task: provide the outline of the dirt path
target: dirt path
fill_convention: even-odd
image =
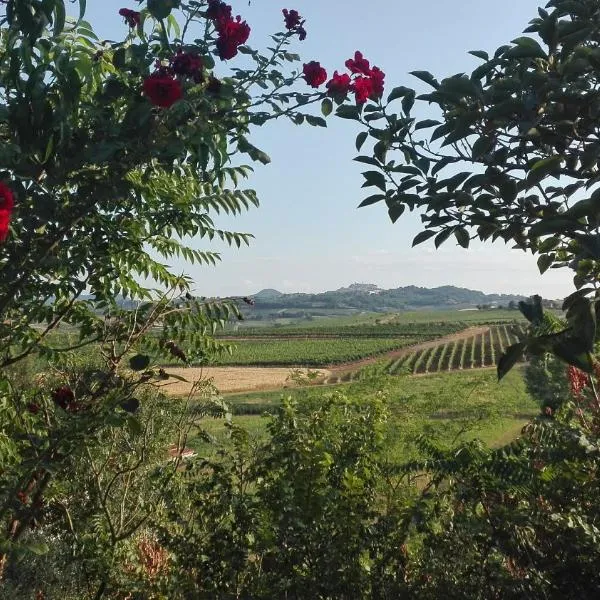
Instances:
[[[327,368],[335,376],[340,376],[344,374],[358,370],[368,365],[373,364],[383,359],[394,360],[402,357],[413,352],[426,349],[450,342],[458,341],[489,332],[490,326],[475,326],[463,330],[459,332],[416,344],[404,347],[400,349],[387,352],[379,355],[350,362],[327,366]]]

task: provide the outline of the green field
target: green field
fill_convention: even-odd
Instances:
[[[297,366],[321,366],[357,360],[366,357],[375,356],[382,353],[416,343],[420,339],[411,337],[393,338],[344,338],[324,339],[311,337],[303,339],[292,338],[288,339],[282,338],[272,340],[264,339],[235,341],[232,355],[223,354],[214,364],[223,365]]]
[[[384,394],[387,399],[390,413],[388,432],[390,457],[396,462],[418,455],[415,439],[422,433],[449,444],[461,439],[478,438],[491,445],[499,445],[515,438],[524,424],[539,412],[539,408],[525,390],[522,367],[517,367],[498,384],[495,372],[488,370],[442,373],[419,378],[409,377],[383,377],[358,381],[327,388],[313,387],[285,391],[285,395],[299,399],[322,398],[336,391],[341,391],[349,396],[363,399],[375,394]],[[268,416],[283,396],[282,391],[231,395],[227,399],[234,413],[233,422],[246,428],[252,437],[260,439],[264,434]],[[226,440],[228,430],[221,419],[205,421],[204,428],[218,440]],[[201,452],[209,451],[209,447],[197,441],[196,446]]]

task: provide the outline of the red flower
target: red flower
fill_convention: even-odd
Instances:
[[[201,58],[195,54],[179,51],[171,60],[171,64],[172,70],[175,74],[183,76],[188,76],[196,78],[201,77],[203,63]]]
[[[319,62],[316,61],[312,61],[303,65],[303,70],[304,78],[308,85],[314,88],[317,88],[327,80],[327,73],[325,69],[321,66]]]
[[[589,377],[587,374],[576,367],[569,365],[567,369],[567,375],[569,382],[571,392],[576,399],[580,399],[582,396],[582,392],[584,388],[588,385],[589,381]]]
[[[130,28],[134,28],[140,24],[140,12],[139,12],[124,8],[119,10],[119,15],[123,17],[125,21],[129,26]]]
[[[148,77],[144,80],[143,87],[144,92],[154,105],[164,108],[168,108],[183,97],[183,91],[181,83],[169,75],[158,72]]]
[[[235,20],[217,22],[216,26],[219,35],[216,44],[219,56],[223,60],[227,60],[233,58],[238,53],[238,47],[246,42],[250,33],[250,28],[246,22],[241,20],[241,17],[238,15]]]
[[[208,4],[208,8],[206,12],[206,18],[210,19],[216,22],[226,22],[232,20],[232,8],[224,2],[217,0],[209,0]]]
[[[353,59],[349,59],[345,62],[345,66],[349,69],[351,73],[363,74],[368,76],[371,74],[369,61],[365,59],[360,51],[356,51]]]
[[[360,105],[366,103],[369,98],[373,93],[373,83],[371,77],[366,77],[360,76],[355,79],[353,83],[353,88],[355,95],[356,103]]]
[[[70,406],[74,403],[75,399],[73,392],[69,386],[62,386],[62,387],[55,389],[52,395],[52,399],[56,405],[65,410],[68,410]]]
[[[283,9],[282,11],[284,16],[285,26],[290,32],[298,34],[300,41],[304,40],[306,37],[306,31],[303,26],[304,22],[298,12],[299,11],[293,10]]]
[[[371,79],[373,90],[371,95],[372,99],[376,99],[381,98],[384,92],[384,81],[385,75],[379,68],[374,66],[371,71],[370,77]]]
[[[338,74],[338,71],[335,71],[331,79],[327,84],[326,87],[328,90],[328,94],[334,96],[345,96],[352,88],[351,80],[349,74]]]
[[[0,181],[0,242],[4,242],[8,235],[10,221],[14,205],[14,201],[13,194],[9,187],[4,183]]]
[[[40,408],[39,404],[35,403],[36,402],[32,402],[27,404],[27,409],[30,413],[35,415],[39,413]]]

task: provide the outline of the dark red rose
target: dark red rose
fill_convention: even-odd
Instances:
[[[202,59],[195,54],[182,52],[181,51],[171,59],[171,67],[173,72],[178,75],[185,76],[196,77],[201,73],[203,65]]]
[[[32,402],[27,404],[27,409],[30,413],[35,415],[39,413],[40,408],[39,404],[35,403],[36,402]]]
[[[282,11],[284,16],[285,26],[287,30],[298,35],[301,41],[306,38],[306,31],[303,26],[305,21],[304,21],[296,10],[283,9]]]
[[[335,71],[331,79],[326,86],[329,95],[336,96],[345,96],[352,88],[351,79],[349,75],[345,73],[341,74],[338,74],[338,71]]]
[[[14,199],[12,191],[4,182],[0,182],[0,242],[5,241],[8,235],[11,217],[14,206]]]
[[[379,68],[374,66],[371,71],[370,77],[372,84],[372,93],[371,98],[376,99],[381,98],[384,92],[384,81],[385,75]]]
[[[25,492],[21,491],[20,491],[18,492],[17,493],[17,499],[23,504],[27,504],[28,500],[28,496]]]
[[[314,88],[317,88],[327,80],[327,73],[325,69],[321,66],[319,62],[315,61],[312,61],[303,65],[303,72],[304,78],[308,85]]]
[[[227,60],[232,58],[237,55],[238,47],[246,42],[250,34],[250,28],[246,22],[241,20],[241,17],[238,15],[235,20],[231,20],[226,22],[217,23],[218,37],[216,44],[219,56],[223,60]]]
[[[373,83],[370,77],[361,76],[356,78],[353,83],[353,90],[355,94],[356,103],[360,105],[365,104],[370,97],[373,93]]]
[[[206,17],[216,22],[228,21],[232,20],[232,8],[224,2],[217,0],[209,0],[208,4],[208,8],[206,12]]]
[[[360,51],[356,51],[353,59],[349,59],[345,62],[345,66],[349,69],[351,73],[361,74],[369,76],[371,74],[369,61],[365,59]]]
[[[183,97],[183,90],[181,82],[166,74],[160,72],[149,76],[144,80],[143,87],[144,93],[154,105],[164,108],[168,108]]]
[[[75,401],[74,393],[69,386],[62,386],[62,387],[55,389],[52,395],[52,399],[56,405],[65,410],[68,410],[70,405]]]
[[[127,25],[132,28],[137,27],[140,23],[140,12],[135,11],[125,8],[119,9],[119,15],[123,17]]]
[[[283,9],[282,12],[284,16],[285,24],[286,29],[290,30],[294,30],[300,25],[302,21],[298,11],[294,10]]]

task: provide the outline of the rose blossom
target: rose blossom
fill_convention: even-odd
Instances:
[[[8,235],[10,221],[14,205],[14,199],[12,191],[4,182],[0,182],[0,242],[5,241]]]
[[[350,77],[347,73],[339,74],[338,75],[338,71],[335,71],[331,79],[326,86],[329,95],[338,96],[345,96],[351,90],[352,86]]]
[[[345,66],[349,69],[351,73],[361,74],[369,76],[371,74],[369,61],[365,59],[360,51],[356,51],[353,59],[349,59],[345,62]]]
[[[140,24],[140,12],[135,11],[125,8],[119,9],[119,15],[123,17],[125,21],[129,26],[130,28],[134,28]]]
[[[353,88],[355,95],[356,103],[360,105],[366,103],[369,98],[373,93],[373,84],[372,79],[368,77],[360,76],[355,79],[353,83]]]
[[[181,82],[175,79],[170,75],[158,72],[149,76],[144,80],[143,87],[144,92],[154,105],[164,108],[168,108],[183,97],[183,91]]]
[[[198,77],[201,73],[203,64],[201,58],[195,54],[179,51],[171,60],[171,66],[174,73],[178,75],[194,77]]]
[[[327,73],[325,69],[321,66],[319,62],[315,61],[312,61],[303,65],[303,70],[304,78],[308,85],[314,88],[318,87],[326,81],[327,77]]]
[[[304,22],[298,12],[299,11],[293,10],[283,9],[282,12],[284,16],[285,24],[286,29],[291,32],[298,34],[300,40],[303,41],[306,37],[306,31],[303,26]]]

